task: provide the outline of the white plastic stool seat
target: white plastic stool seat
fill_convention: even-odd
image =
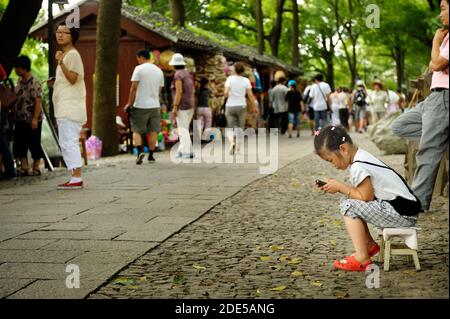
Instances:
[[[389,272],[390,264],[390,257],[393,255],[405,255],[412,256],[416,270],[421,270],[417,252],[418,248],[417,234],[417,230],[421,228],[413,227],[408,228],[389,228],[379,229],[381,238],[381,244],[379,256],[380,263],[384,259],[384,270]],[[405,242],[402,244],[392,244],[392,238],[400,238]]]

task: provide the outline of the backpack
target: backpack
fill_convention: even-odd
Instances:
[[[355,104],[361,107],[365,106],[367,104],[365,98],[366,98],[365,93],[361,90],[357,90],[355,94]]]
[[[14,92],[13,85],[11,81],[12,80],[10,80],[6,81],[0,82],[0,99],[1,107],[2,111],[7,111],[13,108],[17,99],[16,95]]]

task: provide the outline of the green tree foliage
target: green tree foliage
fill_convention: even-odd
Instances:
[[[376,77],[380,77],[393,88],[405,84],[417,77],[425,70],[428,63],[432,38],[435,30],[440,24],[437,18],[439,10],[438,0],[298,0],[299,8],[299,25],[300,61],[305,71],[305,78],[321,71],[334,86],[350,86],[356,76],[369,82]],[[186,25],[225,35],[235,41],[258,47],[256,16],[257,0],[184,0]],[[277,57],[289,64],[293,59],[292,38],[294,33],[293,26],[292,1],[285,1],[282,15],[281,34]],[[269,36],[273,30],[276,22],[277,0],[262,0],[263,23],[265,54],[271,54]],[[39,77],[45,78],[46,48],[27,41],[24,46],[23,51],[36,57],[33,64]],[[149,11],[157,11],[171,19],[169,0],[123,0],[124,4],[142,7]],[[376,4],[380,9],[380,28],[371,29],[366,26],[367,13],[366,9],[368,4]],[[0,16],[9,1],[0,0]],[[340,19],[336,19],[336,4]],[[37,19],[45,18],[42,11]],[[352,76],[351,65],[354,69]]]

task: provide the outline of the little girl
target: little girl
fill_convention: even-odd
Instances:
[[[333,164],[337,169],[344,170],[350,167],[350,185],[331,179],[326,180],[326,184],[320,188],[327,193],[340,193],[348,197],[340,202],[340,211],[343,216],[347,230],[352,240],[355,251],[353,255],[345,257],[345,259],[334,261],[334,267],[344,270],[353,271],[365,271],[366,267],[372,263],[370,258],[379,252],[380,248],[371,236],[367,224],[368,223],[380,228],[397,227],[411,227],[415,225],[418,213],[422,211],[420,201],[412,192],[403,178],[391,168],[366,151],[358,148],[354,145],[350,137],[343,127],[328,126],[315,135],[314,145],[316,153],[323,159]]]

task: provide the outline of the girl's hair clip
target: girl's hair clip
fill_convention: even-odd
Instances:
[[[320,130],[316,130],[314,133],[315,136],[319,136],[320,134]]]
[[[345,136],[342,137],[342,142],[345,142]]]
[[[334,126],[332,126],[331,129],[333,131],[337,128]]]

